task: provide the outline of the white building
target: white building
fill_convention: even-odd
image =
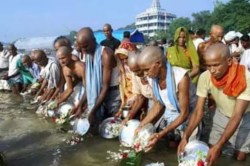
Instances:
[[[169,13],[167,13],[165,9],[162,9],[160,4],[160,0],[153,0],[151,7],[144,12],[137,15],[136,18],[136,22],[135,24],[137,29],[145,35],[149,36],[150,37],[154,36],[156,31],[167,30],[169,26],[169,25],[176,17],[176,15]]]

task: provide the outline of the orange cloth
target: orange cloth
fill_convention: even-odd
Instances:
[[[129,51],[136,51],[137,49],[135,44],[129,41],[124,41],[120,44],[119,48],[123,48],[128,50]]]
[[[211,77],[212,83],[218,88],[223,88],[223,93],[229,96],[236,97],[242,92],[246,89],[247,83],[246,85],[245,70],[245,66],[234,63],[229,67],[229,68],[228,72],[224,75],[222,79],[218,80],[217,80],[213,77]]]

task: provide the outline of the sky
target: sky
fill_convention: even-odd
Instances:
[[[19,38],[41,37],[50,36],[66,35],[72,30],[78,30],[83,27],[88,26],[95,30],[102,29],[102,26],[106,23],[110,23],[114,29],[120,28],[132,23],[135,21],[135,16],[144,11],[151,6],[152,0],[4,0],[1,1],[0,20],[0,41],[11,42]],[[213,10],[214,6],[214,0],[160,0],[162,8],[167,10],[167,12],[175,14],[179,17],[191,17],[192,13],[193,13],[205,10]],[[223,2],[227,2],[229,0],[222,0]]]

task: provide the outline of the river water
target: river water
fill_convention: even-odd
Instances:
[[[110,156],[106,153],[109,150],[117,153],[119,148],[119,143],[118,139],[112,140],[107,140],[97,136],[85,136],[83,142],[77,145],[72,146],[65,143],[65,139],[71,138],[71,135],[67,133],[63,133],[50,119],[46,119],[39,117],[35,114],[36,106],[30,105],[28,100],[21,97],[13,96],[12,94],[4,92],[0,92],[0,151],[4,153],[8,165],[13,166],[100,166],[98,165],[107,166],[114,166],[119,165],[118,163],[105,159]],[[160,141],[150,153],[143,155],[142,165],[145,165],[149,163],[164,162],[166,166],[177,166],[176,151],[167,148],[164,141]],[[248,161],[242,162],[238,162],[230,157],[222,156],[216,165],[221,166],[250,166],[250,160],[248,155]]]

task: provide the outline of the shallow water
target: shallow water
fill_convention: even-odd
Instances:
[[[106,166],[115,166],[120,164],[105,159],[108,157],[107,150],[118,152],[119,146],[119,142],[117,139],[113,140],[106,140],[98,136],[90,137],[91,136],[85,137],[83,142],[74,146],[67,145],[64,140],[71,136],[70,134],[62,133],[50,119],[46,119],[39,117],[35,114],[36,106],[31,106],[26,99],[19,98],[8,93],[4,93],[0,92],[0,151],[4,153],[8,165],[13,166],[97,166],[101,165]],[[166,148],[164,141],[160,141],[157,145],[150,153],[143,155],[143,165],[155,162],[164,162],[166,166],[176,166],[177,164],[176,151]],[[248,160],[244,162],[238,162],[229,157],[221,157],[216,165],[221,166],[249,166],[250,161],[248,155]]]

